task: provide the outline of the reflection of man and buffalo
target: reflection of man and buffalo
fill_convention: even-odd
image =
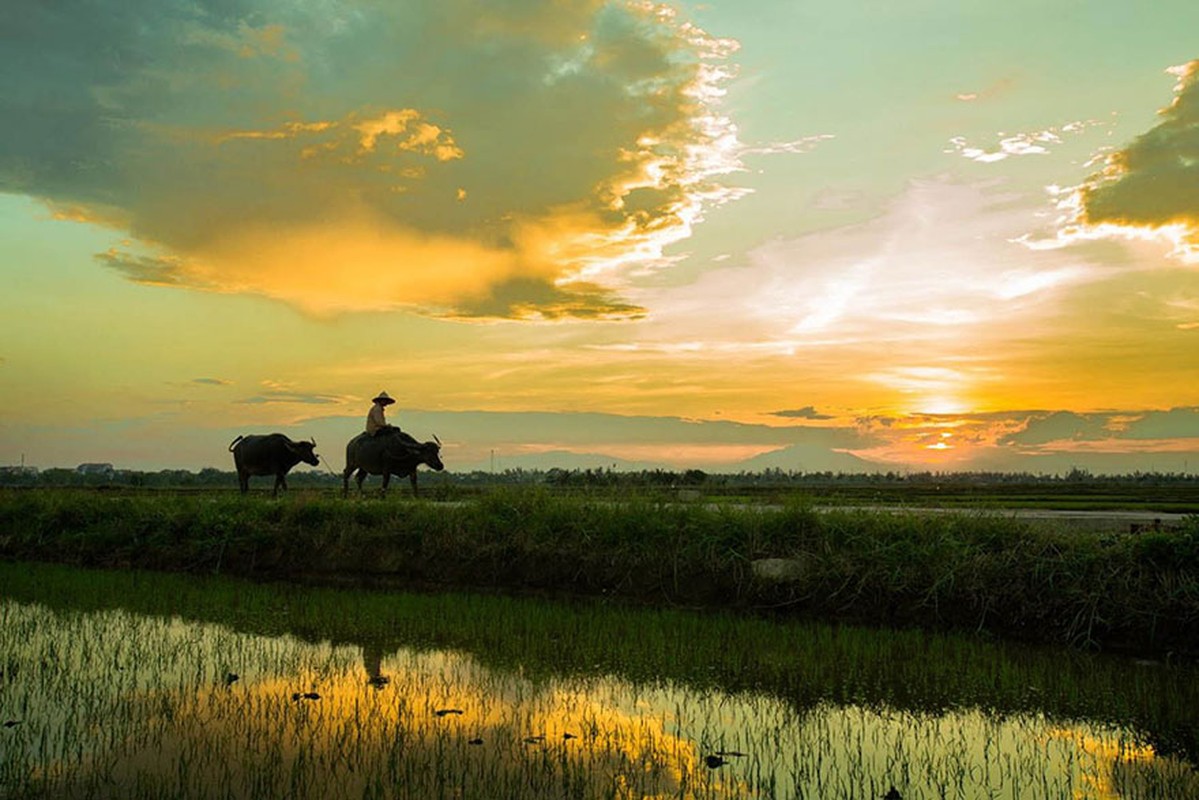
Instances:
[[[360,493],[367,475],[382,475],[382,492],[387,490],[392,476],[409,478],[415,496],[418,492],[417,469],[422,463],[437,472],[445,469],[440,457],[441,441],[434,435],[434,441],[421,442],[384,420],[384,408],[395,401],[382,391],[373,401],[364,432],[358,434],[346,444],[346,465],[343,471],[343,493],[348,494],[350,476],[354,475]],[[300,461],[315,466],[321,463],[315,452],[315,440],[296,442],[280,432],[263,435],[238,435],[228,447],[233,456],[241,493],[247,493],[250,476],[275,475],[273,494],[277,496],[279,489],[287,490],[286,475]]]

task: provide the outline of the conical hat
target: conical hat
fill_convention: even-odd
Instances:
[[[373,402],[385,405],[393,404],[396,401],[390,397],[384,390],[379,395],[373,398]]]

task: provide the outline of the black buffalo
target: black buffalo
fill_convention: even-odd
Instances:
[[[301,461],[317,467],[320,458],[314,453],[315,441],[296,442],[279,432],[266,435],[256,435],[238,436],[228,447],[233,456],[242,495],[246,493],[250,476],[275,475],[273,496],[277,496],[280,487],[287,489],[285,477],[288,471]]]
[[[346,465],[343,475],[343,493],[348,493],[349,477],[356,471],[356,480],[360,493],[366,474],[383,475],[382,491],[386,492],[392,475],[402,478],[409,476],[414,496],[418,494],[417,483],[417,467],[422,463],[437,471],[444,470],[444,465],[440,458],[440,441],[434,436],[435,441],[421,443],[411,436],[397,430],[374,436],[362,433],[350,440],[346,448]]]

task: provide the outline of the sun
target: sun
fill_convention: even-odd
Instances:
[[[966,413],[969,409],[967,405],[959,399],[951,395],[926,395],[920,399],[913,410],[918,413],[941,415],[958,414]]]

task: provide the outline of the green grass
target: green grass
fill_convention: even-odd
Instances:
[[[1191,517],[1179,530],[1130,535],[1092,535],[1056,530],[982,512],[936,515],[875,513],[855,510],[819,512],[804,500],[773,508],[662,502],[640,496],[619,503],[607,498],[567,497],[532,488],[493,491],[464,503],[350,500],[324,495],[298,496],[279,501],[225,494],[176,496],[106,495],[64,491],[0,493],[0,557],[111,567],[129,567],[383,586],[434,586],[613,597],[655,605],[721,608],[896,626],[968,630],[1023,639],[1152,653],[1194,653],[1199,641],[1199,521]],[[755,576],[755,561],[787,558],[793,578],[771,583]]]
[[[798,502],[838,506],[884,505],[923,508],[1008,509],[1021,508],[1179,513],[1199,513],[1199,479],[1182,476],[1129,475],[1083,480],[1064,480],[1032,476],[991,475],[837,476],[790,476],[764,480],[762,475],[712,475],[699,482],[649,480],[635,473],[602,473],[591,483],[554,482],[545,474],[460,475],[426,472],[421,477],[422,497],[444,501],[468,500],[484,495],[500,486],[515,490],[535,487],[562,497],[621,500],[636,496],[648,501],[717,502],[731,504],[778,504]],[[71,471],[55,470],[62,482],[30,483],[29,488],[88,491],[110,495],[230,495],[236,493],[236,477],[231,473],[203,477],[182,473],[142,475],[144,482],[77,475]],[[339,493],[341,483],[338,477],[315,471],[292,473],[292,496],[329,497]],[[258,479],[251,491],[257,494],[269,493],[270,479]],[[399,481],[392,493],[405,497],[410,493],[406,481]],[[367,485],[370,491],[378,491],[377,478]],[[88,480],[86,485],[69,481]]]

